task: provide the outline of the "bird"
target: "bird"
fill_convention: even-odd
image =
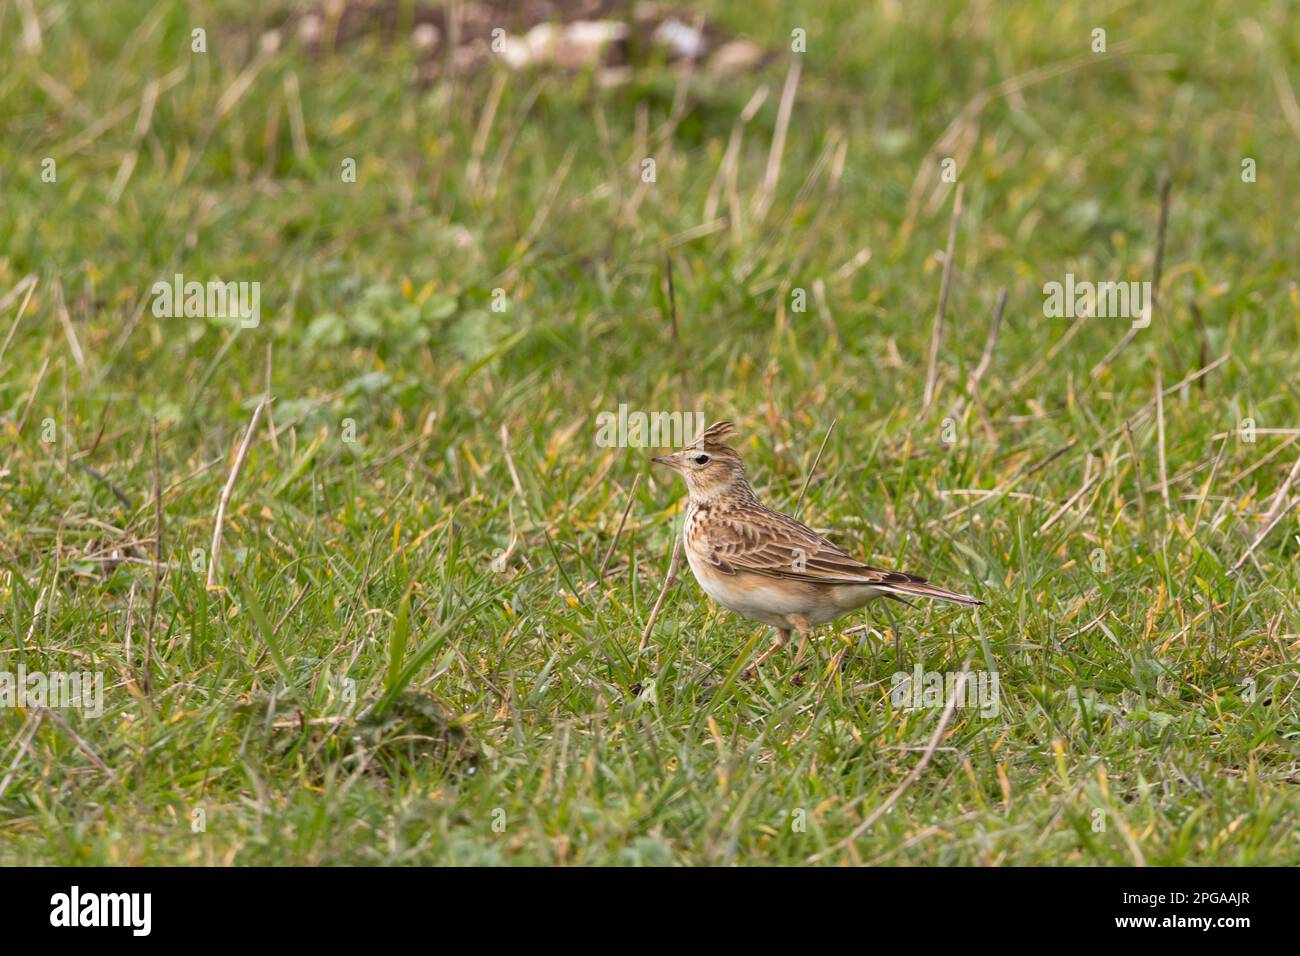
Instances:
[[[731,421],[719,421],[705,429],[694,441],[672,454],[653,457],[652,462],[672,468],[686,480],[688,499],[682,541],[689,567],[702,590],[718,603],[745,618],[776,628],[776,642],[748,669],[751,674],[791,639],[792,630],[800,633],[797,662],[813,629],[882,597],[908,602],[907,597],[925,597],[971,607],[985,604],[975,597],[939,587],[916,575],[877,568],[859,561],[800,521],[763,505],[749,483],[740,454],[723,440],[736,430]]]

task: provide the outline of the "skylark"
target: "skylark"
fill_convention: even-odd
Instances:
[[[754,662],[755,669],[789,641],[792,629],[801,632],[800,654],[813,626],[832,620],[881,596],[902,600],[909,596],[929,597],[971,607],[985,603],[973,597],[940,588],[915,575],[875,568],[860,562],[798,520],[763,506],[748,482],[740,455],[722,440],[735,430],[731,421],[712,424],[692,444],[673,454],[652,458],[680,473],[686,481],[689,497],[682,539],[690,568],[703,590],[721,605],[749,619],[775,627],[776,642]]]

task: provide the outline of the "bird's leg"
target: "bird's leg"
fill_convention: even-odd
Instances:
[[[773,645],[766,651],[753,663],[749,669],[751,673],[756,674],[758,667],[789,641],[791,630],[778,628],[776,631],[776,639]]]
[[[791,615],[790,620],[796,627],[801,635],[800,642],[795,655],[794,664],[797,666],[803,656],[808,639],[812,631],[812,624],[804,615]]]

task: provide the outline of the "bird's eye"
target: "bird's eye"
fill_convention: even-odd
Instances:
[[[710,460],[709,456],[705,454],[700,454],[693,458],[694,463],[701,465],[707,464]]]

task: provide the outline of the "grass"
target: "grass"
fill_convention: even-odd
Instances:
[[[776,51],[757,73],[693,77],[676,115],[677,74],[652,61],[623,86],[601,87],[589,74],[466,72],[425,82],[411,47],[370,38],[331,58],[257,46],[286,4],[182,3],[38,4],[40,47],[23,42],[26,2],[0,3],[0,336],[13,334],[0,362],[0,669],[103,671],[105,714],[0,707],[0,862],[23,864],[1134,864],[1297,864],[1298,512],[1291,511],[1247,556],[1300,453],[1299,163],[1288,98],[1300,85],[1300,36],[1285,5],[1072,5],[707,3],[715,21]],[[679,576],[638,653],[680,523],[683,488],[647,465],[649,450],[597,446],[595,416],[620,405],[735,419],[754,484],[773,507],[791,510],[830,430],[800,515],[863,559],[983,596],[985,608],[875,608],[827,627],[796,673],[787,654],[754,683],[737,674],[769,635],[706,601],[689,575]],[[1158,311],[1106,367],[1129,322],[1044,318],[1043,282],[1151,278],[1162,173],[1173,183]],[[261,325],[152,315],[150,288],[174,275],[261,283]],[[1000,708],[954,711],[929,752],[943,709],[895,707],[888,690],[902,669],[997,671]],[[939,174],[951,155],[964,190],[934,403],[921,402],[954,190]],[[226,509],[218,588],[205,587],[215,512],[245,429],[268,389],[271,396]],[[795,27],[808,34],[769,211],[761,199]],[[1008,304],[976,401],[967,394],[1002,286]],[[669,323],[664,260],[672,260],[681,362]],[[604,578],[597,576],[630,497],[630,512]],[[741,129],[733,175],[717,178],[735,129]],[[743,128],[737,118],[760,86],[769,94]],[[192,26],[206,26],[208,53],[190,52]],[[163,489],[160,568],[154,485]],[[1155,395],[1223,358],[1193,384]],[[853,835],[902,786],[893,807]],[[1088,50],[1100,25],[1109,53]]]

